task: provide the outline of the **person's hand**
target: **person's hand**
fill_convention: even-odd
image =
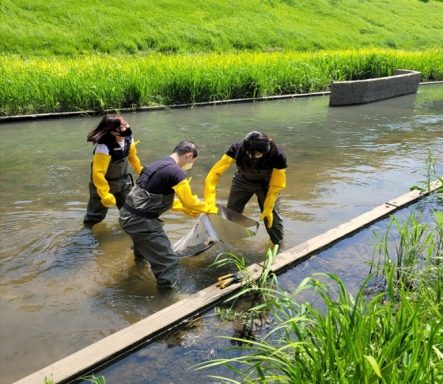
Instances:
[[[183,207],[183,212],[188,216],[193,217],[191,218],[196,218],[202,213],[198,211],[197,211],[184,208]]]
[[[101,203],[106,207],[109,207],[110,205],[114,205],[116,204],[116,200],[113,194],[107,193],[105,197],[101,199]]]
[[[264,220],[266,218],[268,222],[267,225],[267,226],[269,230],[272,226],[273,222],[273,210],[271,209],[265,209],[262,213],[261,218],[260,216],[260,221]]]

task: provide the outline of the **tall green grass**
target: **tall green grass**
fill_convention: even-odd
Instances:
[[[172,52],[176,53],[197,52],[224,52],[239,51],[290,50],[309,51],[323,49],[361,48],[371,46],[411,50],[420,50],[443,46],[443,2],[435,0],[425,2],[417,0],[316,0],[305,1],[287,0],[113,0],[68,0],[1,0],[0,5],[0,54],[38,55],[43,56],[106,53]]]
[[[5,56],[0,63],[0,115],[8,115],[87,110],[103,110],[154,105],[164,105],[201,102],[237,98],[257,98],[265,96],[326,90],[331,81],[352,80],[392,75],[395,69],[411,69],[421,71],[423,79],[443,79],[443,50],[437,49],[420,52],[409,52],[369,48],[360,50],[324,51],[313,53],[289,52],[221,54],[172,55],[156,54],[145,56],[121,56],[99,55],[65,58],[31,58],[23,59],[17,56]]]
[[[335,276],[327,274],[317,274],[316,277],[323,277],[323,282],[316,278],[306,278],[293,294],[275,290],[268,293],[274,299],[261,305],[272,310],[279,324],[261,340],[236,340],[245,343],[242,347],[229,348],[243,353],[240,357],[228,359],[220,359],[200,364],[204,367],[223,365],[237,373],[241,380],[223,379],[233,383],[347,383],[351,384],[370,383],[440,383],[443,378],[443,318],[442,303],[432,300],[431,295],[416,296],[411,300],[411,292],[403,286],[395,286],[392,272],[388,277],[388,295],[382,293],[368,301],[363,294],[364,287],[370,278],[363,285],[355,298],[347,291],[343,282]],[[298,303],[297,294],[304,289],[314,289],[328,309],[323,312],[306,303]],[[434,282],[442,288],[443,282],[441,278]]]

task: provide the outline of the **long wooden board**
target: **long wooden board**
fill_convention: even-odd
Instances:
[[[78,377],[109,360],[118,356],[141,343],[154,337],[177,324],[182,320],[209,307],[226,298],[239,289],[240,285],[232,285],[222,290],[219,287],[220,283],[216,283],[128,327],[42,369],[16,382],[15,384],[41,384],[45,377],[53,379],[54,383],[63,383]],[[309,256],[325,247],[386,216],[399,208],[421,198],[419,191],[412,191],[355,218],[343,224],[278,255],[273,265],[273,272],[281,270]],[[260,265],[254,264],[247,268],[253,278],[258,278],[262,269]],[[438,182],[434,182],[431,187],[434,191],[442,185]]]

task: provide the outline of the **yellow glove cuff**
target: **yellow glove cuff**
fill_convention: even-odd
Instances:
[[[284,169],[276,169],[274,168],[272,172],[272,173],[270,181],[270,186],[274,186],[279,187],[279,190],[285,189],[286,185],[286,173],[285,175],[286,170]]]
[[[131,144],[129,153],[128,158],[129,163],[133,166],[134,170],[137,174],[140,174],[142,169],[140,162],[136,154],[137,154],[136,146],[140,141],[139,139],[138,141]]]
[[[110,189],[107,181],[105,177],[111,160],[111,155],[98,154],[94,154],[92,169],[92,178],[98,194],[102,199],[106,197]]]
[[[216,187],[218,183],[219,178],[236,160],[225,154],[220,161],[217,162],[212,168],[208,174],[205,180],[204,198],[205,202],[211,204],[215,204],[216,191]]]
[[[217,213],[218,209],[214,206],[211,206],[208,204],[199,200],[197,195],[193,195],[187,179],[186,179],[177,184],[176,186],[172,187],[176,193],[183,207],[190,210],[197,211],[204,213]]]
[[[268,220],[268,228],[271,228],[273,223],[273,211],[275,203],[278,197],[279,191],[286,187],[286,177],[284,169],[273,169],[271,177],[269,189],[265,200],[264,207],[260,220],[264,220],[265,216]]]

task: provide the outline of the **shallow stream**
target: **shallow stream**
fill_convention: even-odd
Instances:
[[[89,229],[82,224],[88,198],[88,184],[93,147],[86,142],[86,134],[101,118],[96,117],[13,123],[3,123],[0,128],[1,307],[0,316],[1,366],[0,383],[11,383],[142,319],[215,282],[220,271],[208,268],[218,253],[225,251],[243,254],[249,263],[261,262],[270,243],[262,226],[257,237],[211,248],[202,255],[180,260],[180,287],[167,294],[158,291],[148,265],[134,261],[130,238],[119,228],[117,208],[111,209],[105,221]],[[413,172],[424,168],[429,146],[438,160],[438,173],[443,174],[443,85],[429,85],[418,88],[420,93],[360,106],[328,108],[328,97],[309,98],[130,114],[124,115],[134,131],[134,138],[141,141],[137,148],[143,166],[170,154],[176,144],[183,139],[193,140],[201,149],[201,154],[191,171],[193,192],[202,197],[205,175],[233,141],[242,139],[250,130],[265,131],[288,155],[288,186],[283,193],[282,210],[285,226],[285,250],[328,230],[406,192],[424,176]],[[193,226],[193,218],[170,212],[163,216],[172,243],[178,240]],[[352,265],[352,272],[361,277],[367,272],[363,266],[360,274],[353,252],[342,252],[330,263],[321,262],[323,272],[329,272]],[[217,198],[220,203],[226,204],[233,170],[232,166],[220,179]],[[291,270],[307,276],[318,259],[314,258]],[[247,207],[245,214],[257,220],[260,215],[255,199]],[[145,353],[149,356],[158,356],[165,346],[157,348]],[[159,376],[162,369],[152,359],[149,363]],[[176,365],[190,366],[184,359],[181,364],[174,355]],[[163,381],[151,381],[169,383],[173,378],[166,375]],[[216,335],[210,328],[205,331]]]

